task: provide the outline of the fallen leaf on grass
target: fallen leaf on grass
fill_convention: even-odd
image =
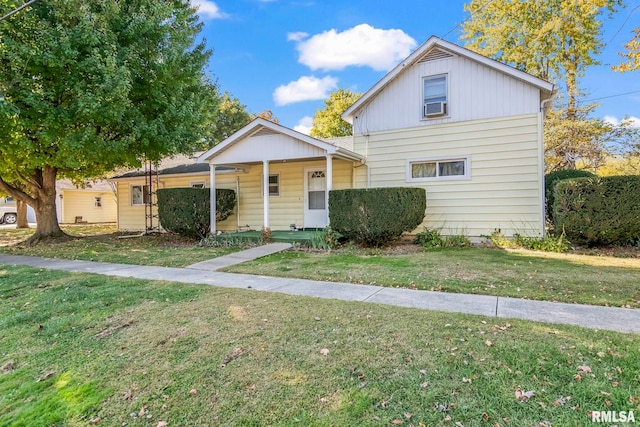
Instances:
[[[577,369],[581,374],[584,373],[591,373],[592,371],[591,367],[586,365],[580,365],[582,366],[578,366]]]
[[[320,350],[320,354],[324,356],[328,356],[329,352],[330,352],[329,349],[324,348]]]
[[[515,391],[515,396],[517,400],[524,402],[528,401],[531,398],[535,395],[535,391],[524,391],[519,387],[517,387]]]
[[[156,427],[165,427],[167,426],[167,422],[163,421],[162,421],[158,422],[158,423]]]
[[[133,396],[132,392],[130,391],[126,392],[123,396],[123,400],[130,400]]]
[[[192,396],[197,394],[197,390],[195,389],[191,389],[189,392],[190,396],[191,394]]]
[[[139,417],[143,417],[146,413],[148,408],[148,405],[144,405],[140,410],[138,414]]]
[[[40,382],[48,379],[54,376],[55,374],[56,373],[51,371],[46,373],[42,376],[43,377],[38,378],[37,382]]]
[[[629,399],[629,403],[633,405],[634,404],[640,403],[640,398],[639,398],[635,396],[630,396]]]
[[[397,425],[403,424],[403,421],[399,419],[395,419],[391,421],[392,424]]]
[[[0,367],[0,372],[8,372],[14,369],[14,365],[15,366],[13,361],[8,361]]]
[[[493,342],[489,340],[486,340],[485,343],[487,346],[493,346]]]
[[[240,347],[237,347],[233,349],[231,354],[226,356],[221,365],[221,369],[227,366],[227,364],[243,355],[245,351]]]
[[[90,419],[90,423],[95,424],[100,423],[101,419],[100,417],[98,417]]]

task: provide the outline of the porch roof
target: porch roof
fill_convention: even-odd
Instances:
[[[350,161],[363,161],[364,157],[357,153],[317,139],[280,125],[260,118],[256,118],[248,124],[214,147],[198,157],[197,162],[214,164],[218,165],[225,164],[251,163],[267,161],[294,160],[299,160],[324,157],[328,155]]]

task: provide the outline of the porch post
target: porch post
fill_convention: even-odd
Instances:
[[[327,225],[329,225],[329,193],[332,189],[333,178],[332,163],[332,155],[327,154],[326,157],[326,185],[325,200],[325,204],[327,215]]]
[[[264,222],[263,228],[270,228],[269,219],[269,160],[263,160],[263,203],[264,215],[263,224]]]
[[[215,184],[216,173],[215,168],[217,167],[213,164],[210,164],[210,225],[210,234],[215,236],[216,232],[216,182]]]

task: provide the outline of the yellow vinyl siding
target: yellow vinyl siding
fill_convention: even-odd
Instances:
[[[76,217],[82,217],[82,221],[94,223],[116,222],[117,218],[117,207],[115,194],[111,192],[64,189],[63,194],[62,203],[63,223],[75,223]],[[101,197],[102,201],[102,207],[95,207],[95,197]]]
[[[280,174],[280,191],[279,196],[270,196],[269,203],[270,229],[275,230],[288,230],[291,224],[302,226],[304,222],[304,169],[311,166],[326,167],[326,163],[323,159],[317,161],[295,162],[270,162],[269,167],[269,174]],[[262,165],[252,165],[247,174],[240,175],[240,225],[259,230],[263,227],[263,218]],[[353,163],[340,160],[333,160],[333,189],[339,189],[351,188]],[[218,229],[225,231],[235,230],[236,226],[227,220],[217,225]]]
[[[530,235],[540,235],[543,231],[541,198],[542,184],[538,130],[539,118],[537,114],[502,118],[373,133],[367,138],[360,136],[356,137],[355,152],[368,152],[367,162],[371,170],[371,187],[409,186],[425,188],[427,193],[426,220],[414,232],[420,231],[424,227],[439,228],[443,234],[464,234],[474,237],[491,234],[496,228],[508,235],[518,233]],[[433,159],[456,157],[469,156],[470,178],[460,180],[435,180],[415,182],[407,181],[407,161],[424,158]],[[365,187],[366,183],[359,179],[356,186]]]
[[[326,167],[325,159],[313,161],[304,161],[270,162],[269,167],[269,174],[280,174],[280,196],[270,196],[270,227],[274,230],[287,230],[292,223],[302,227],[304,220],[304,168],[310,166]],[[253,164],[248,167],[245,173],[231,174],[216,174],[216,188],[226,188],[235,190],[239,185],[239,210],[225,220],[217,223],[216,229],[225,232],[236,231],[239,227],[260,230],[263,226],[262,164]],[[132,185],[144,185],[145,179],[141,177],[125,181],[118,181],[118,228],[122,230],[139,231],[145,228],[145,212],[144,205],[131,206],[130,189]],[[333,159],[333,189],[351,188],[353,163],[346,161]],[[160,188],[172,188],[189,187],[192,181],[204,181],[209,189],[209,174],[204,175],[165,177],[160,178]]]

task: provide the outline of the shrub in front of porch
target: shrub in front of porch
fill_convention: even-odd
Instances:
[[[207,235],[210,229],[210,189],[206,188],[171,188],[157,190],[159,222],[164,229],[184,236],[201,239]],[[236,202],[236,195],[234,190],[226,189],[216,189],[216,221],[221,221],[229,217],[233,212]]]
[[[426,207],[426,190],[419,188],[390,187],[383,188],[333,190],[329,192],[329,215],[331,228],[341,233],[344,237],[357,243],[376,247],[388,244],[399,238],[403,232],[410,232],[420,225],[424,219]]]

